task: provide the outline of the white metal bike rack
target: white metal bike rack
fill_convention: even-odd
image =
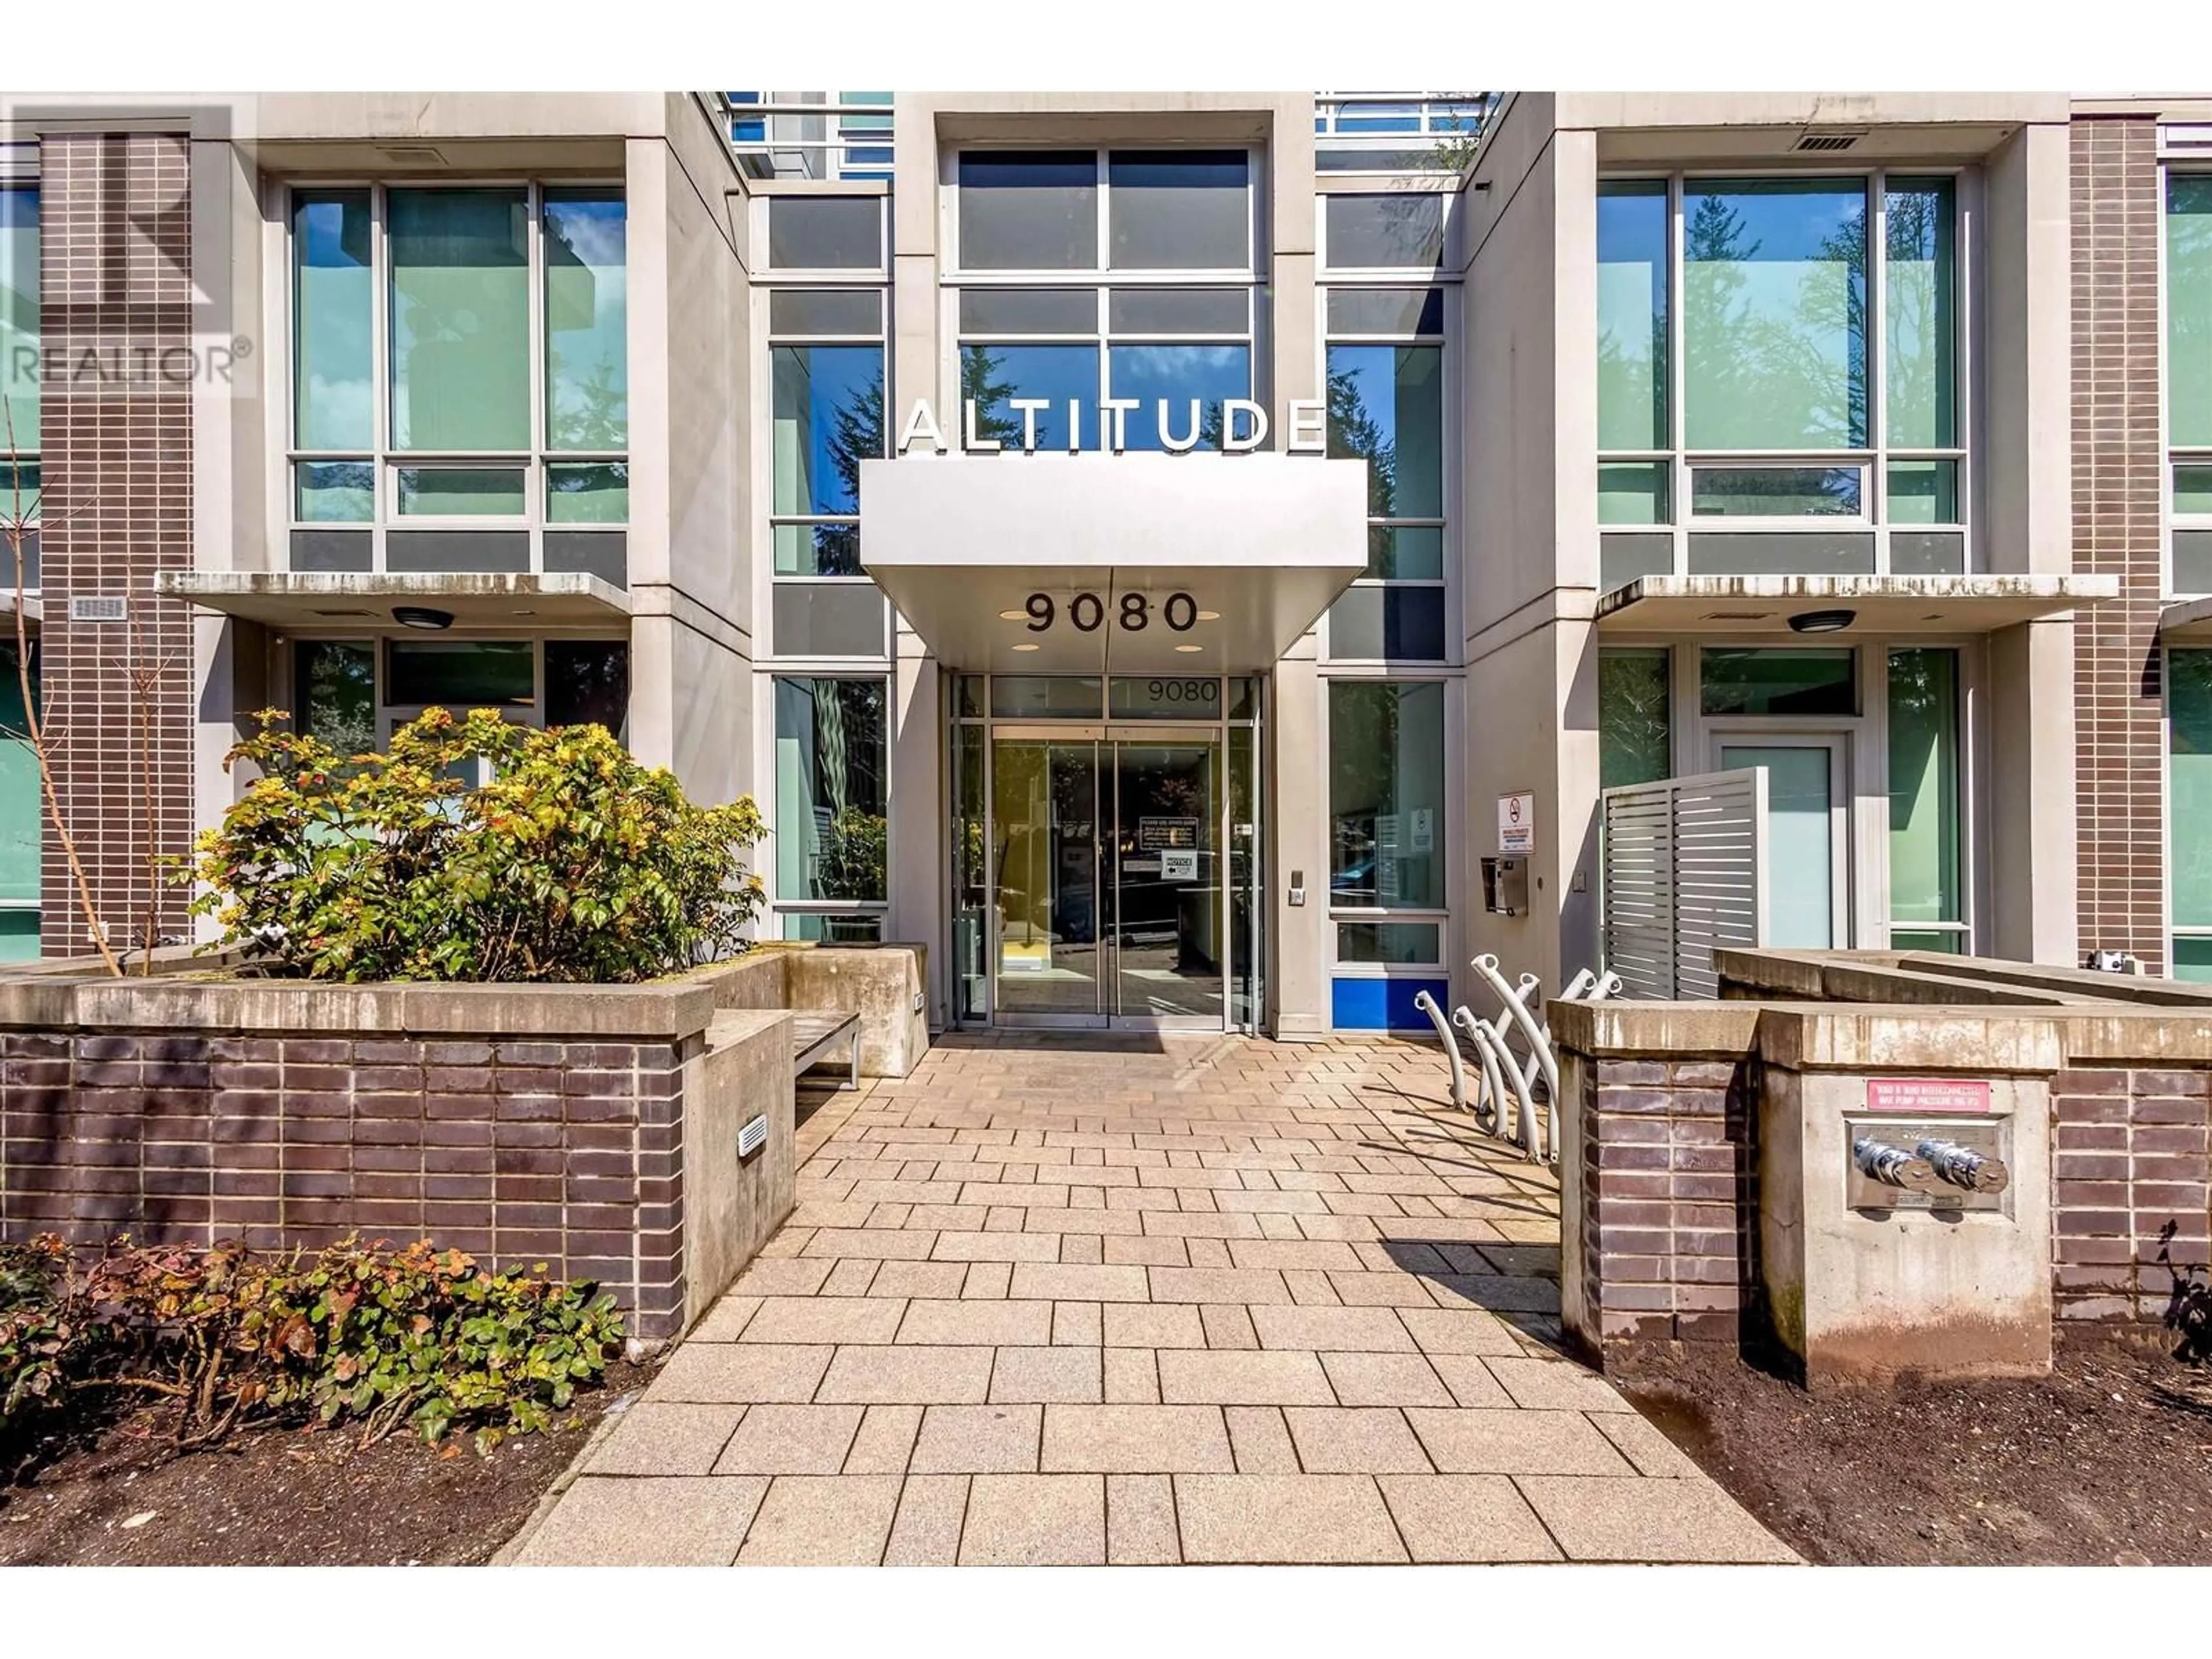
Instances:
[[[1426,1014],[1437,1030],[1449,1066],[1452,1105],[1458,1109],[1468,1109],[1466,1072],[1459,1049],[1442,1009],[1425,988],[1416,992],[1415,1006]]]
[[[1521,1146],[1534,1161],[1536,1158],[1534,1079],[1502,1035],[1505,1017],[1502,1012],[1497,1023],[1480,1021],[1465,1006],[1455,1010],[1452,1020],[1474,1044],[1483,1066],[1489,1133]],[[1508,1097],[1519,1104],[1510,1127]]]
[[[1557,1162],[1559,1155],[1559,1072],[1547,1030],[1531,1007],[1541,983],[1534,975],[1522,974],[1516,985],[1507,985],[1495,957],[1486,953],[1474,959],[1472,967],[1501,998],[1501,1010],[1492,1021],[1481,1021],[1465,1005],[1453,1010],[1448,1024],[1443,1009],[1425,989],[1416,993],[1415,1003],[1435,1025],[1450,1066],[1452,1101],[1456,1109],[1473,1109],[1489,1133],[1519,1145],[1532,1162]],[[1578,971],[1561,995],[1561,1000],[1601,1001],[1617,996],[1623,984],[1610,970],[1601,975],[1585,969]],[[1468,1076],[1452,1027],[1466,1034],[1481,1068],[1479,1097],[1470,1104]],[[1543,1141],[1540,1147],[1535,1108],[1535,1083],[1541,1075],[1548,1103]],[[1525,1062],[1515,1051],[1509,1036],[1516,1030],[1529,1050]],[[1508,1096],[1518,1104],[1508,1129]]]

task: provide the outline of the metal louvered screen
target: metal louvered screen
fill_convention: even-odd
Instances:
[[[1757,946],[1765,938],[1766,779],[1765,769],[1747,769],[1607,789],[1601,793],[1605,966],[1620,976],[1627,995],[1650,1000],[1696,1000],[1718,996],[1711,952],[1717,947]]]

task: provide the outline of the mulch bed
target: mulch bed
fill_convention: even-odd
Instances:
[[[2212,1563],[2212,1371],[2176,1363],[2158,1334],[2083,1337],[2063,1331],[2052,1375],[2042,1379],[1939,1384],[1906,1381],[1896,1388],[1811,1395],[1718,1347],[1685,1347],[1613,1378],[1646,1414],[1748,1510],[1810,1561],[1842,1565],[2184,1565]]]
[[[87,1443],[46,1449],[49,1459],[18,1485],[0,1485],[0,1565],[472,1565],[484,1562],[518,1530],[546,1490],[574,1457],[606,1407],[647,1381],[647,1370],[619,1363],[610,1366],[604,1386],[580,1395],[552,1433],[515,1436],[481,1458],[465,1438],[453,1455],[401,1433],[363,1450],[344,1429],[258,1428],[235,1433],[214,1447],[179,1455],[170,1445],[170,1415],[164,1407],[136,1412],[103,1426]]]

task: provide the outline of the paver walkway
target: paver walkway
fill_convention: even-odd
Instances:
[[[1236,1038],[950,1039],[909,1078],[836,1096],[802,1126],[798,1211],[672,1357],[517,1553],[525,1563],[962,1564],[1784,1560],[1795,1559],[1595,1375],[1559,1354],[1557,1183],[1450,1110],[1442,1056],[1411,1043],[1281,1045]]]

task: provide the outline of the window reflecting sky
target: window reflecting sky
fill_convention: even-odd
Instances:
[[[781,346],[774,349],[775,484],[772,511],[780,514],[848,514],[858,512],[858,459],[882,453],[882,351],[879,346]]]
[[[1190,399],[1200,402],[1200,430],[1206,447],[1218,447],[1223,402],[1250,397],[1250,349],[1242,344],[1158,344],[1113,347],[1109,357],[1110,389],[1115,398],[1139,399],[1142,407],[1127,414],[1125,422],[1126,447],[1132,451],[1164,448],[1160,429],[1160,400],[1167,400],[1166,423],[1180,441],[1191,427]]]
[[[1024,414],[1008,406],[1012,398],[1046,398],[1051,406],[1036,413],[1037,448],[1063,450],[1069,448],[1069,403],[1080,405],[1080,448],[1100,449],[1098,349],[1093,345],[970,345],[963,349],[962,422],[967,399],[978,404],[976,436],[1012,447],[1021,447]],[[960,447],[964,435],[947,428],[947,441]]]

